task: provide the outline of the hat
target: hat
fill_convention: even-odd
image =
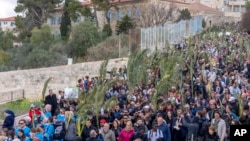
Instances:
[[[4,112],[14,117],[15,117],[15,115],[13,111],[9,110],[5,110]]]
[[[149,105],[144,105],[146,106],[142,107],[147,109],[151,107]]]
[[[101,119],[100,122],[101,123],[106,123],[106,120],[105,119]]]
[[[33,108],[36,106],[33,104],[31,104],[30,107]]]
[[[230,97],[229,100],[229,102],[231,102],[235,100],[235,98],[234,97]]]

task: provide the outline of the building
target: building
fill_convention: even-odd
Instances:
[[[61,36],[60,32],[60,28],[61,20],[63,12],[63,7],[61,4],[60,6],[56,8],[50,13],[50,17],[47,19],[47,23],[50,27],[51,29],[52,35],[56,38]],[[76,21],[76,22],[72,22],[72,26],[73,25],[77,22],[79,22],[84,20],[85,19],[84,16],[79,16],[77,20]],[[91,2],[89,1],[84,1],[80,3],[84,6],[91,6]]]
[[[3,32],[4,31],[9,31],[7,30],[11,31],[15,29],[15,17],[9,17],[5,18],[0,18],[0,26]]]
[[[202,4],[207,6],[218,10],[224,13],[225,16],[230,17],[240,18],[243,12],[244,13],[246,11],[245,6],[245,4],[247,0],[195,0],[196,2],[200,2]],[[193,0],[188,0],[191,1]]]
[[[241,17],[242,13],[246,12],[245,4],[247,0],[228,0],[226,1],[225,16],[237,17]]]

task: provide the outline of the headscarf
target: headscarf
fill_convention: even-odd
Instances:
[[[15,117],[15,115],[13,111],[9,110],[5,110],[5,113],[9,114],[10,116]]]

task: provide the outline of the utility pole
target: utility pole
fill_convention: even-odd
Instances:
[[[131,29],[129,29],[129,52],[128,56],[130,56],[131,52]]]

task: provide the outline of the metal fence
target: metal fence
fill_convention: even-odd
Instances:
[[[203,17],[202,16],[198,16],[188,20],[182,20],[177,23],[170,24],[166,24],[163,26],[157,26],[146,28],[142,28],[141,31],[141,49],[147,49],[150,51],[154,51],[156,48],[157,46],[157,49],[163,49],[168,41],[170,44],[174,44],[180,42],[181,40],[202,30],[202,21]]]
[[[25,98],[24,91],[24,89],[14,89],[16,90],[12,90],[1,92],[0,93],[0,98],[1,96],[0,100],[0,104],[6,103],[9,102],[18,100],[23,99]]]

